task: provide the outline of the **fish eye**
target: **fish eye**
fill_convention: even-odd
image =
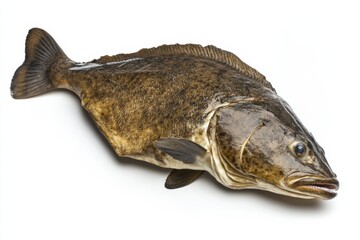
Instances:
[[[296,157],[301,158],[307,155],[308,154],[308,150],[306,144],[304,142],[298,141],[296,141],[289,145],[291,153]]]
[[[299,156],[303,156],[305,154],[306,150],[306,146],[301,142],[297,143],[294,147],[294,152]]]

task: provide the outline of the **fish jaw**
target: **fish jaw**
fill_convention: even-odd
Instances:
[[[285,186],[289,191],[298,193],[309,197],[318,198],[326,200],[331,199],[337,196],[337,192],[339,188],[339,182],[335,177],[331,178],[315,176],[310,175],[304,176],[290,176],[285,180]]]

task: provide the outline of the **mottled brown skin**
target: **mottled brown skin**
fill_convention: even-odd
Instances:
[[[280,98],[265,77],[232,54],[212,46],[202,47],[198,45],[174,45],[142,50],[136,53],[108,56],[86,63],[77,63],[70,60],[64,53],[51,36],[41,29],[31,29],[27,38],[25,62],[16,70],[11,86],[11,93],[14,98],[24,98],[31,97],[56,88],[63,88],[73,91],[80,97],[83,107],[87,110],[110,143],[118,155],[131,157],[168,168],[207,171],[215,177],[221,184],[234,189],[253,188],[266,190],[295,197],[331,199],[335,196],[339,184],[324,156],[324,151],[301,123],[286,102]],[[157,140],[176,139],[196,146],[197,151],[205,151],[191,161],[179,160],[155,145]],[[170,188],[194,181],[199,174],[189,171],[185,174],[190,178],[181,182],[182,172],[178,171],[169,179]]]
[[[252,83],[236,71],[223,64],[206,59],[182,56],[168,56],[164,57],[151,57],[127,63],[120,68],[115,64],[83,71],[68,71],[66,78],[73,89],[80,89],[79,95],[83,105],[93,117],[104,133],[109,138],[121,139],[121,145],[113,145],[118,155],[129,155],[148,154],[154,151],[153,144],[155,140],[165,137],[188,138],[194,135],[199,126],[204,123],[204,112],[215,98],[221,103],[237,96],[250,96],[259,98],[264,91],[271,91],[256,83]]]

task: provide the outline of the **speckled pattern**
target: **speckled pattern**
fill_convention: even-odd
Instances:
[[[222,63],[199,57],[175,56],[150,57],[132,61],[122,65],[115,64],[79,71],[69,71],[66,78],[73,89],[80,89],[79,93],[84,107],[88,110],[104,133],[108,138],[119,155],[137,155],[149,151],[154,151],[153,142],[157,139],[164,137],[191,138],[194,134],[197,128],[204,123],[205,111],[215,98],[219,103],[238,96],[260,96],[259,90],[268,91],[257,82],[252,81],[240,74],[232,68]]]

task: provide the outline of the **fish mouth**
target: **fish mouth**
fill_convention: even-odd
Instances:
[[[317,198],[326,199],[331,199],[335,197],[339,188],[339,181],[335,178],[327,178],[311,176],[302,176],[304,177],[299,177],[291,179],[287,179],[289,180],[287,185],[291,190],[306,196]]]

